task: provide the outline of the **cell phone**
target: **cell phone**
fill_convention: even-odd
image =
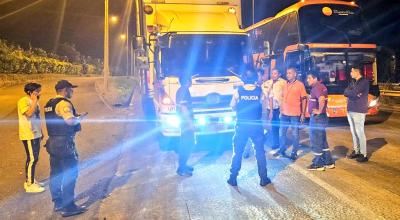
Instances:
[[[83,117],[88,115],[88,112],[83,112],[85,113],[82,113],[79,115]]]

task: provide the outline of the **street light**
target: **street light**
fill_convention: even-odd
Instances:
[[[109,23],[108,4],[109,0],[105,0],[105,7],[104,26],[104,57],[103,66],[104,88],[105,92],[108,88],[108,84],[109,72],[109,32],[108,34],[109,28]]]
[[[120,34],[120,39],[124,41],[127,39],[127,35],[125,34]]]
[[[119,19],[117,16],[111,16],[110,21],[114,24],[118,23]]]

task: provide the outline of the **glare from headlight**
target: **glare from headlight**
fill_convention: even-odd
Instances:
[[[207,124],[207,119],[204,117],[199,117],[197,120],[197,124],[201,126],[203,126]]]
[[[170,115],[172,116],[168,116],[166,119],[167,124],[172,127],[179,127],[181,122],[181,121],[179,117],[175,115]]]
[[[233,118],[230,116],[225,116],[223,119],[224,123],[229,124],[233,121]]]

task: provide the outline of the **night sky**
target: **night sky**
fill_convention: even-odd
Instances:
[[[67,42],[74,43],[79,51],[83,54],[101,58],[103,51],[103,24],[104,0],[0,0],[0,38],[26,46],[31,42],[31,46],[44,48],[47,50],[52,50],[54,46],[61,9],[64,1],[66,1],[65,19],[62,28],[60,43]],[[376,35],[376,41],[381,45],[387,45],[400,51],[400,0],[360,0],[356,2],[363,7],[370,24],[371,28]],[[290,4],[294,0],[254,0],[256,7],[255,17],[256,21],[272,15],[271,12]],[[122,15],[125,5],[125,0],[110,0],[110,14]],[[245,25],[251,23],[251,0],[243,0],[243,19]],[[122,27],[117,25],[110,27],[110,39],[116,49],[116,40],[122,31]],[[37,4],[27,9],[10,16],[3,18],[3,16],[30,4],[34,2],[38,2]]]

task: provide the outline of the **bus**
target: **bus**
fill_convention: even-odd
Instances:
[[[370,81],[369,107],[368,115],[377,115],[379,110],[379,91],[377,77],[377,60],[376,56],[377,46],[373,41],[367,25],[363,19],[361,9],[353,2],[317,0],[302,0],[277,13],[274,17],[267,18],[250,26],[245,29],[250,36],[252,54],[251,58],[255,66],[263,72],[265,78],[269,78],[270,71],[276,67],[283,75],[288,67],[295,67],[298,73],[298,80],[305,82],[307,73],[311,71],[318,73],[321,81],[328,87],[328,104],[327,113],[329,117],[347,117],[347,100],[343,94],[351,79],[350,74],[351,66],[362,66],[362,75]]]
[[[176,1],[144,1],[142,22],[143,26],[143,51],[137,50],[137,61],[136,68],[142,75],[145,90],[143,99],[151,100],[143,105],[145,113],[154,112],[160,133],[159,142],[161,147],[166,148],[175,138],[181,136],[180,119],[176,112],[176,93],[179,87],[179,77],[186,75],[192,78],[191,94],[196,128],[196,135],[204,135],[230,133],[234,131],[235,112],[229,107],[235,88],[243,83],[238,74],[245,64],[243,59],[249,54],[249,37],[240,26],[240,17],[237,13],[241,7],[227,2],[219,2],[214,4],[210,1],[205,3],[200,1]]]

